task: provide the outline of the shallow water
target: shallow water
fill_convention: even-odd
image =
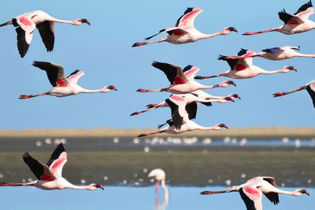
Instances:
[[[223,187],[209,187],[205,188],[195,187],[176,187],[168,186],[169,190],[169,201],[168,205],[164,205],[163,190],[161,190],[161,197],[159,202],[156,201],[156,193],[153,186],[147,187],[121,187],[105,186],[104,191],[99,190],[95,191],[77,191],[73,190],[53,191],[45,191],[30,187],[22,187],[0,188],[1,198],[0,209],[5,210],[18,210],[16,209],[31,210],[37,209],[44,210],[64,210],[90,210],[97,209],[120,210],[160,210],[164,209],[173,210],[189,210],[193,209],[204,210],[231,210],[235,209],[240,210],[245,210],[245,206],[238,193],[234,193],[206,196],[199,195],[200,191],[208,190],[223,189]],[[284,195],[280,195],[280,202],[278,206],[274,207],[272,203],[264,197],[263,202],[264,210],[272,209],[283,210],[313,210],[315,201],[314,197],[315,193],[315,189],[310,187],[309,191],[312,196],[305,196],[297,197]],[[291,188],[285,188],[285,190],[294,190]]]

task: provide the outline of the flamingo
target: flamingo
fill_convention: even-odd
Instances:
[[[267,176],[258,176],[260,177],[255,177],[249,180],[243,184],[238,186],[234,186],[225,190],[219,191],[205,191],[200,193],[203,195],[209,195],[221,193],[238,192],[240,193],[241,197],[244,202],[246,206],[247,210],[262,210],[262,194],[264,194],[270,201],[276,205],[279,203],[279,199],[278,194],[283,194],[296,196],[300,196],[304,194],[310,195],[306,190],[302,189],[302,190],[298,189],[292,192],[278,189],[276,186],[275,178]]]
[[[292,15],[288,13],[284,9],[278,13],[279,17],[284,23],[284,25],[274,28],[267,30],[260,31],[256,32],[248,32],[242,34],[244,35],[254,35],[268,32],[272,32],[274,31],[282,33],[288,35],[299,33],[301,33],[315,29],[315,22],[314,22],[308,19],[313,13],[314,15],[314,8],[311,0],[310,1],[300,7],[297,12]]]
[[[53,87],[50,91],[39,94],[31,95],[21,95],[19,99],[28,99],[34,97],[40,96],[49,95],[60,97],[63,97],[71,95],[75,95],[81,93],[98,93],[96,92],[104,93],[108,92],[111,90],[117,90],[114,86],[110,85],[111,86],[105,86],[104,88],[96,90],[91,90],[85,89],[76,84],[77,83],[80,77],[84,75],[84,72],[80,70],[77,70],[73,72],[67,77],[65,77],[64,71],[64,67],[60,65],[48,62],[37,61],[33,61],[33,66],[37,67],[42,70],[46,71],[48,78],[50,82]]]
[[[233,27],[226,27],[221,31],[216,33],[210,34],[204,34],[197,30],[194,26],[194,22],[195,18],[204,10],[194,7],[196,8],[187,8],[187,9],[184,13],[177,21],[175,27],[171,27],[160,30],[158,33],[146,38],[146,40],[148,40],[160,34],[165,32],[169,34],[167,37],[157,40],[145,42],[138,42],[134,43],[132,47],[136,47],[150,44],[154,43],[167,42],[174,44],[183,44],[191,42],[194,42],[201,39],[206,39],[221,35],[226,35],[232,32],[232,31],[237,32],[237,30]]]
[[[219,83],[221,84],[206,86],[194,81],[194,77],[196,73],[200,70],[198,67],[189,65],[187,66],[183,69],[179,66],[173,65],[173,64],[158,62],[154,61],[151,65],[158,69],[159,69],[164,72],[171,84],[169,87],[153,90],[142,89],[138,89],[137,92],[143,92],[141,93],[150,92],[164,92],[162,91],[170,92],[176,94],[184,94],[196,91],[197,90],[204,89],[208,89],[220,87],[226,87],[230,85],[232,85],[236,86],[236,84],[232,81],[226,81]]]
[[[230,101],[234,102],[234,98],[236,98],[240,99],[239,95],[237,94],[231,94],[227,96],[223,97],[217,96],[213,96],[203,91],[199,90],[186,94],[179,94],[183,97],[187,98],[187,103],[186,107],[195,102],[199,102],[207,106],[211,106],[212,104],[212,102],[223,103]],[[157,104],[150,104],[146,105],[147,109],[141,111],[133,112],[130,116],[138,115],[161,107],[168,107],[168,105],[165,100],[164,101]],[[176,94],[174,95],[170,96],[172,97],[178,95]]]
[[[147,133],[139,134],[138,137],[141,137],[148,136],[161,133],[178,134],[183,133],[188,131],[199,130],[218,130],[224,128],[228,128],[225,124],[221,123],[222,124],[217,124],[213,126],[207,127],[201,126],[191,120],[191,119],[195,118],[197,110],[197,105],[193,105],[188,107],[187,109],[186,104],[186,102],[185,98],[179,96],[171,98],[167,99],[166,100],[166,101],[171,109],[172,116],[172,120],[168,120],[163,124],[158,126],[159,129],[156,131]],[[162,128],[165,124],[166,124],[170,125],[168,127]]]
[[[211,76],[196,76],[195,79],[205,79],[223,76],[232,78],[237,79],[243,79],[252,78],[257,76],[261,74],[266,74],[287,73],[291,71],[296,71],[296,69],[292,66],[284,66],[282,69],[273,71],[267,71],[257,66],[253,65],[252,58],[251,56],[255,54],[255,52],[251,50],[249,50],[241,49],[241,50],[238,54],[238,56],[243,57],[239,59],[230,58],[230,56],[224,56],[220,55],[218,60],[223,60],[227,61],[230,66],[231,70]]]
[[[296,50],[300,50],[300,47],[298,46],[284,46],[280,47],[277,47],[265,49],[260,52],[252,54],[248,54],[247,57],[262,57],[266,59],[273,60],[278,60],[289,59],[295,57],[306,57],[315,58],[315,54],[304,54],[294,51]],[[244,58],[244,56],[227,56],[228,59],[240,59]]]
[[[62,143],[60,143],[54,151],[51,156],[47,164],[45,164],[35,159],[27,152],[23,154],[23,159],[25,163],[26,163],[33,173],[36,176],[37,180],[25,183],[6,183],[0,182],[0,186],[33,186],[45,190],[53,190],[57,189],[61,190],[67,188],[81,190],[95,190],[98,188],[104,190],[102,185],[98,184],[92,184],[84,186],[80,186],[74,185],[69,182],[64,178],[62,177],[62,173],[63,167],[67,161],[67,154]]]
[[[277,97],[285,95],[299,91],[306,89],[309,94],[310,95],[313,102],[314,109],[315,107],[315,80],[312,81],[303,86],[299,87],[299,88],[284,92],[278,92],[273,94],[274,97]]]
[[[54,22],[62,23],[66,23],[74,25],[80,25],[84,23],[90,25],[90,22],[86,19],[76,19],[72,21],[66,20],[57,19],[51,16],[45,12],[41,10],[33,10],[35,11],[28,12],[20,15],[0,25],[0,27],[5,26],[11,24],[16,27],[17,37],[17,45],[20,56],[24,57],[27,52],[33,37],[33,33],[36,27],[38,29],[43,42],[48,52],[52,51],[54,47],[55,34],[55,29]]]
[[[158,168],[151,170],[151,171],[148,175],[148,177],[152,177],[156,180],[155,184],[156,196],[156,209],[165,209],[165,208],[168,204],[169,196],[168,189],[165,184],[166,174],[164,170],[159,168]],[[160,183],[164,191],[164,201],[162,205],[160,205],[160,196],[159,187]],[[161,207],[163,208],[160,208]]]

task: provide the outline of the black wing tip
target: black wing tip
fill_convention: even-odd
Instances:
[[[226,60],[226,57],[228,56],[220,55],[218,56],[218,60]]]
[[[247,53],[248,49],[242,48],[241,49],[238,53],[238,56],[241,56]]]

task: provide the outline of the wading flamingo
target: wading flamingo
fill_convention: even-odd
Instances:
[[[57,19],[51,16],[45,12],[40,10],[35,10],[18,16],[0,25],[0,27],[5,26],[11,24],[16,27],[17,37],[17,45],[20,56],[24,57],[27,52],[33,37],[33,33],[36,27],[38,29],[43,42],[48,52],[52,51],[54,47],[55,34],[55,29],[54,22],[62,23],[66,23],[74,25],[80,25],[84,23],[91,25],[87,19],[76,19],[72,21],[66,20]]]
[[[164,170],[159,168],[151,170],[151,171],[148,175],[148,177],[152,177],[156,180],[155,184],[156,196],[156,209],[165,209],[165,208],[168,204],[169,196],[168,189],[165,184],[166,174]],[[160,194],[159,187],[160,183],[164,191],[164,201],[162,205],[160,203]]]
[[[142,89],[138,89],[137,92],[143,92],[141,93],[150,92],[164,92],[162,91],[170,92],[176,94],[184,94],[193,92],[197,90],[204,89],[208,89],[220,87],[226,87],[230,85],[232,85],[236,86],[236,84],[232,81],[226,81],[219,83],[221,84],[213,85],[208,85],[210,86],[203,85],[195,81],[194,78],[195,74],[200,70],[198,67],[189,65],[187,66],[183,69],[179,66],[178,66],[171,64],[158,62],[154,61],[151,65],[164,72],[171,84],[169,87],[153,90]]]
[[[309,20],[309,18],[313,13],[314,15],[314,8],[312,4],[311,0],[310,1],[300,7],[297,12],[292,15],[287,13],[284,9],[278,13],[279,17],[284,23],[284,25],[277,27],[272,29],[255,32],[247,32],[242,34],[245,35],[254,35],[263,33],[277,31],[275,32],[280,32],[284,34],[289,35],[298,33],[302,33],[310,30],[315,29],[315,24],[313,21]]]
[[[118,90],[113,86],[105,86],[104,88],[96,90],[91,90],[85,89],[76,84],[77,83],[80,77],[84,75],[84,71],[77,70],[73,72],[67,77],[66,78],[64,72],[64,68],[63,66],[48,62],[34,61],[33,66],[37,67],[42,70],[46,71],[48,78],[50,82],[53,87],[50,91],[39,94],[31,95],[22,95],[21,94],[20,99],[28,99],[34,97],[40,96],[49,95],[60,97],[62,97],[79,94],[80,93],[105,93],[110,91],[111,90]]]
[[[195,18],[204,10],[194,7],[196,8],[188,8],[184,13],[177,21],[175,27],[171,27],[160,30],[159,33],[158,33],[146,38],[146,40],[148,40],[162,33],[168,33],[168,36],[164,38],[157,40],[145,42],[138,42],[134,43],[132,47],[136,47],[154,43],[167,42],[174,44],[182,44],[192,42],[194,42],[201,39],[206,39],[221,35],[226,35],[232,32],[232,31],[237,32],[237,30],[233,27],[227,27],[222,30],[222,31],[212,34],[204,34],[197,30],[194,26],[194,22]]]
[[[196,76],[195,79],[205,79],[219,77],[221,76],[228,77],[235,79],[243,79],[252,78],[257,76],[261,74],[267,74],[265,75],[280,73],[287,73],[291,71],[296,71],[295,67],[289,66],[284,66],[282,69],[273,71],[267,71],[257,66],[253,65],[252,59],[251,55],[255,54],[255,52],[251,50],[249,50],[241,49],[241,51],[237,54],[243,58],[238,59],[234,59],[229,58],[232,56],[219,56],[219,60],[223,60],[227,61],[230,66],[231,70],[211,76]]]
[[[67,153],[64,148],[62,143],[57,146],[57,147],[52,154],[47,164],[45,164],[31,157],[29,153],[24,153],[23,158],[24,161],[29,167],[38,180],[25,183],[6,183],[0,182],[0,186],[33,186],[45,190],[53,190],[57,189],[61,190],[66,188],[82,190],[95,190],[99,188],[103,190],[103,186],[99,184],[92,184],[84,186],[80,186],[74,185],[69,182],[64,178],[62,177],[62,173],[63,167],[67,161]]]
[[[296,196],[300,196],[304,194],[310,195],[306,190],[296,190],[292,192],[288,191],[281,190],[276,187],[275,178],[266,176],[262,176],[260,177],[255,177],[249,180],[244,184],[238,186],[234,186],[225,190],[219,191],[205,191],[200,193],[203,195],[209,195],[221,193],[235,192],[239,192],[246,206],[247,210],[262,210],[262,194],[264,194],[271,202],[275,204],[275,205],[279,203],[279,199],[278,194],[284,194]]]
[[[314,109],[315,107],[315,80],[311,81],[313,82],[310,82],[307,84],[296,89],[290,90],[291,91],[279,92],[273,94],[274,97],[277,97],[293,93],[299,91],[306,89],[310,96],[313,102]]]

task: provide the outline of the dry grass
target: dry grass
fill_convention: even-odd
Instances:
[[[233,137],[261,138],[275,138],[288,137],[311,138],[315,137],[315,127],[294,127],[296,128],[288,127],[248,127],[246,128],[232,128],[228,130],[214,131],[200,131],[188,132],[180,135],[183,136],[207,136],[215,138],[220,138],[228,136]],[[97,128],[92,129],[34,129],[12,130],[0,130],[0,137],[111,137],[115,136],[120,137],[134,137],[141,133],[152,131],[154,129],[115,129]],[[167,134],[161,134],[164,135],[169,135]]]

